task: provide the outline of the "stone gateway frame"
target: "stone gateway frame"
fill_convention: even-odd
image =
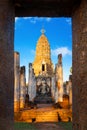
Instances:
[[[33,1],[29,0],[0,0],[0,129],[3,130],[13,130],[14,128],[14,113],[13,109],[14,89],[14,27],[15,17],[26,16],[36,16],[41,17],[39,16],[56,17],[72,17],[72,25],[73,45],[73,52],[72,50],[73,56],[73,73],[72,77],[73,89],[73,130],[87,130],[87,0],[36,0]]]

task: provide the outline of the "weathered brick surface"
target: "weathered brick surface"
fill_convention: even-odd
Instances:
[[[0,0],[0,130],[13,130],[13,71],[14,67],[13,69],[14,64],[13,61],[14,60],[13,53],[13,35],[14,25],[13,27],[14,23],[14,13],[13,13],[14,11],[12,5],[8,2],[7,1],[9,0],[6,0],[6,2],[2,0]]]
[[[72,17],[73,19],[73,82],[72,80],[73,86],[73,117],[73,130],[87,130],[87,2],[86,0],[82,0],[81,4],[74,12]]]
[[[19,94],[20,88],[19,83],[20,85],[20,77],[19,79],[20,75],[20,56],[18,52],[14,52],[14,112],[20,111],[19,110],[20,106],[19,108],[20,104],[20,100],[19,102],[20,99]]]

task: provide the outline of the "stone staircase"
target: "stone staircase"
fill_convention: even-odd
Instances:
[[[54,110],[40,110],[42,111],[38,111],[37,110],[36,115],[37,113],[36,122],[58,122],[58,116],[56,111]]]
[[[15,121],[31,122],[58,122],[58,114],[59,114],[62,121],[68,121],[68,117],[72,115],[70,114],[73,113],[66,109],[58,109],[52,108],[54,107],[50,104],[51,105],[47,104],[38,104],[37,106],[39,107],[37,109],[23,110],[18,113],[15,113]]]

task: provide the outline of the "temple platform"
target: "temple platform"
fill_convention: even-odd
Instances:
[[[62,122],[63,121],[69,121],[70,118],[71,120],[72,115],[72,111],[68,109],[55,109],[52,104],[37,104],[37,109],[32,109],[28,110],[30,109],[25,109],[19,112],[14,114],[15,115],[14,117],[15,121],[30,122],[35,122],[33,123],[38,122],[58,122],[59,120],[59,115]]]
[[[35,103],[38,104],[52,104],[54,102],[51,96],[47,95],[39,95],[41,96],[36,96],[34,100]]]

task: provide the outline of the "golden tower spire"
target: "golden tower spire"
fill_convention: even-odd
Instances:
[[[44,35],[43,34],[45,33],[45,29],[43,28],[42,27],[41,33],[42,33],[39,39],[38,40],[36,47],[36,52],[35,59],[33,63],[34,72],[36,76],[41,75],[52,75],[53,73],[53,65],[51,59],[51,54],[50,47],[47,37]]]

